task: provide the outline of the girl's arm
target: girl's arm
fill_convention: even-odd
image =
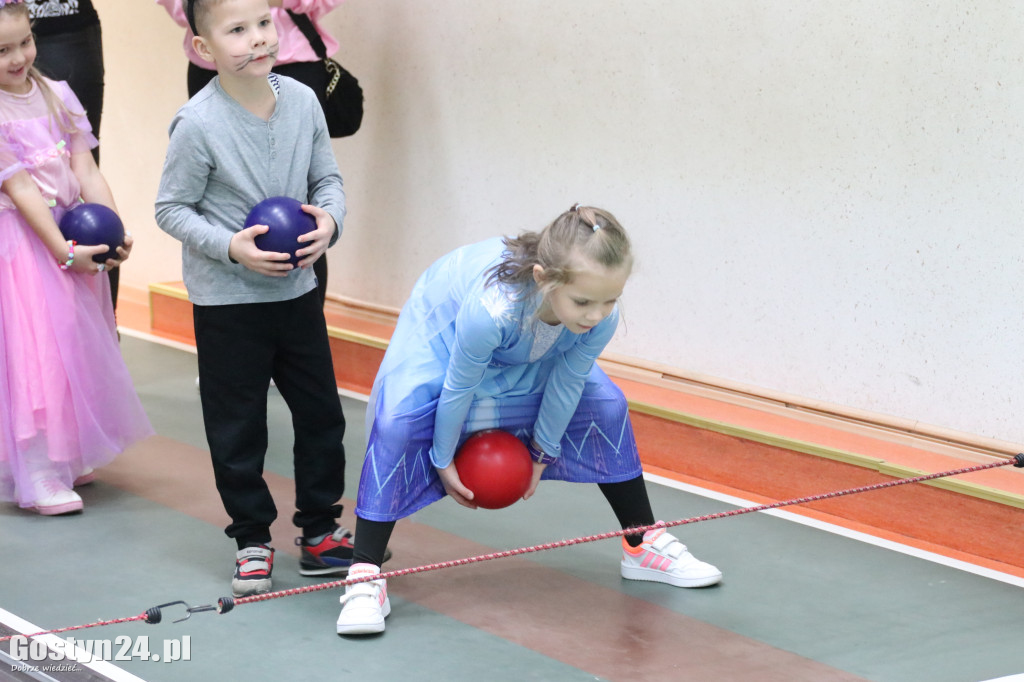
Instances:
[[[90,150],[71,154],[71,168],[79,181],[81,189],[81,197],[85,202],[101,204],[118,213],[113,196],[108,184],[99,169]],[[107,259],[106,264],[108,269],[116,267],[129,257],[133,242],[131,236],[126,234],[124,245],[117,249],[119,259]]]
[[[561,455],[560,442],[570,421],[578,406],[583,389],[595,361],[611,339],[617,326],[619,314],[617,309],[593,329],[585,334],[558,359],[547,381],[534,430],[534,441],[546,454],[557,457]]]
[[[454,456],[475,391],[483,379],[495,348],[501,343],[502,335],[500,327],[478,300],[470,296],[457,315],[455,338],[442,390],[438,400],[434,423],[434,436],[430,457],[448,494],[459,504],[472,508],[477,507],[472,501],[473,493],[462,484],[454,464]]]
[[[610,340],[617,326],[618,314],[617,310],[589,332],[560,357],[549,375],[534,428],[533,443],[545,454],[555,457],[561,456],[560,442],[570,421],[578,406],[586,381],[597,358]],[[522,499],[528,499],[534,494],[547,464],[534,462],[531,482]]]
[[[1,188],[11,199],[15,206],[58,263],[65,263],[68,258],[68,241],[63,237],[46,201],[43,197],[38,187],[27,171],[21,170],[3,182]],[[97,273],[99,265],[92,261],[92,256],[105,252],[109,247],[102,245],[90,246],[80,245],[74,248],[75,257],[70,269],[79,272]]]
[[[108,184],[96,164],[90,150],[71,154],[71,169],[79,181],[81,188],[81,196],[85,202],[101,204],[117,212],[113,196]]]
[[[501,342],[501,331],[497,324],[482,307],[472,302],[467,302],[457,315],[454,341],[442,389],[437,406],[433,443],[430,454],[433,465],[441,470],[452,463],[465,421],[476,391],[484,377],[494,351]]]

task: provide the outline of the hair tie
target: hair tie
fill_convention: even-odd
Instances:
[[[570,212],[574,212],[578,215],[580,215],[579,209],[581,205],[577,202],[570,208]],[[595,216],[593,225],[589,225],[592,229],[595,232],[601,228]],[[584,218],[584,224],[588,224]]]

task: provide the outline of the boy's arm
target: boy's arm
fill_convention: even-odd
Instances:
[[[202,128],[197,122],[179,113],[171,123],[169,144],[155,206],[156,220],[160,228],[187,246],[225,263],[230,263],[229,250],[232,232],[216,228],[198,212],[197,205],[205,194],[208,178],[213,164],[208,152]]]
[[[315,109],[313,117],[314,135],[307,184],[309,188],[309,203],[326,211],[336,222],[336,231],[331,237],[329,245],[333,246],[342,232],[344,218],[347,211],[343,183],[331,145],[329,133],[318,102],[314,101]]]

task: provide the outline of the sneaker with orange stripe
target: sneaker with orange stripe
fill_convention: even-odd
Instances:
[[[714,566],[698,560],[688,551],[686,546],[662,527],[646,531],[642,544],[632,548],[623,537],[623,556],[621,564],[621,575],[625,579],[660,582],[687,588],[711,586],[721,581],[722,572]]]

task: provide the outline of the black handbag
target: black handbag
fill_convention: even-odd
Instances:
[[[326,48],[308,16],[287,10],[289,16],[304,35],[316,54],[322,61],[326,71],[326,88],[317,94],[323,108],[330,136],[334,138],[352,136],[360,127],[363,116],[363,91],[357,79],[332,58],[326,56]]]

